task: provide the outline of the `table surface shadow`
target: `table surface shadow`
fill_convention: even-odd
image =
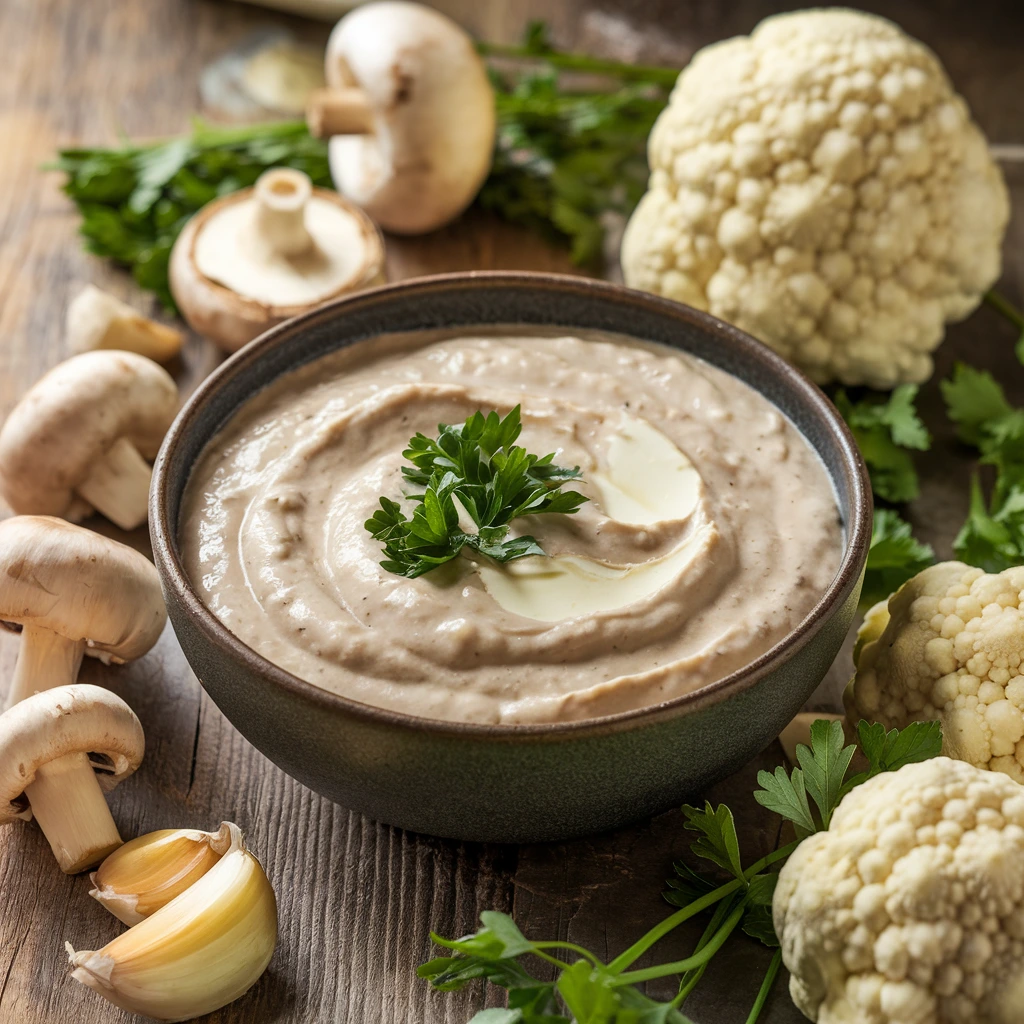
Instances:
[[[109,687],[130,702],[144,725],[148,742],[144,767],[111,796],[111,808],[124,836],[175,826],[214,827],[224,818],[240,824],[271,877],[279,898],[280,942],[268,972],[245,997],[204,1019],[212,1024],[461,1024],[502,995],[476,984],[461,994],[432,994],[414,971],[432,952],[429,934],[459,935],[471,930],[483,909],[509,911],[530,937],[570,939],[610,959],[670,911],[661,898],[663,882],[689,845],[678,809],[608,834],[568,843],[513,847],[450,842],[414,835],[367,820],[321,798],[282,773],[239,735],[200,689],[169,629],[152,652],[129,667],[107,668],[88,659],[80,678]],[[323,43],[327,27],[237,3],[190,0],[6,0],[0,7],[0,40],[13,41],[0,64],[0,418],[31,383],[66,355],[62,324],[68,301],[85,282],[97,283],[156,315],[156,307],[123,273],[81,251],[73,208],[59,191],[60,176],[40,170],[60,145],[179,133],[198,108],[197,81],[201,67],[259,26],[280,26],[313,43]],[[61,875],[38,829],[19,823],[0,833],[0,1024],[127,1024],[136,1020],[70,980],[62,944],[98,949],[121,928],[88,894],[88,878]],[[666,0],[448,1],[439,3],[481,37],[512,41],[530,17],[546,17],[558,43],[622,58],[682,65],[700,45],[748,29],[779,5],[755,0],[726,4]],[[992,140],[1017,144],[1024,119],[1024,70],[1016,43],[1024,20],[1014,4],[893,1],[874,5],[935,48]],[[937,383],[959,358],[991,367],[1016,401],[1024,401],[1024,374],[1012,355],[1013,334],[988,309],[951,328],[920,402],[936,444],[921,460],[923,491],[909,511],[916,528],[945,557],[965,512],[970,463],[944,419]],[[477,268],[527,268],[574,272],[567,256],[519,230],[474,212],[427,239],[388,240],[390,278]],[[744,1022],[771,954],[752,940],[738,936],[718,957],[685,1009],[698,1024]],[[734,806],[749,860],[778,843],[779,826],[750,799],[758,770],[781,762],[775,743],[749,765],[705,794]],[[185,395],[220,359],[210,344],[191,336],[175,372]],[[1016,214],[1007,237],[1003,289],[1020,300],[1024,275],[1024,218]],[[814,708],[832,708],[851,669],[849,644],[811,702]],[[794,1024],[802,1019],[779,982],[762,1019],[767,1024]],[[687,956],[703,925],[696,923],[669,936],[657,949],[659,960]],[[0,636],[0,694],[13,668],[18,638]],[[1006,168],[1016,207],[1024,209],[1024,170]],[[146,551],[145,533],[124,538]],[[670,997],[668,980],[650,994]]]

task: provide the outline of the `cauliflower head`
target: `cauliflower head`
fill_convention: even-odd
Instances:
[[[1018,1024],[1024,1017],[1024,787],[1003,776],[942,756],[879,775],[851,791],[836,810],[828,830],[805,839],[780,872],[773,902],[774,923],[790,978],[791,995],[798,1008],[817,1024]]]
[[[682,74],[649,139],[650,188],[631,218],[621,247],[625,282],[711,312],[758,337],[817,380],[886,387],[928,379],[945,324],[968,315],[1000,273],[1000,243],[1010,214],[1006,187],[983,137],[934,54],[886,19],[848,10],[810,10],[769,17],[748,37],[737,37],[702,49]]]
[[[1024,784],[1024,567],[1015,567],[993,575],[954,561],[929,567],[910,580],[885,603],[879,603],[868,612],[855,649],[856,673],[844,694],[849,720],[880,721],[886,728],[901,727],[914,720],[938,719],[942,723],[944,753],[976,766],[1005,773]]]

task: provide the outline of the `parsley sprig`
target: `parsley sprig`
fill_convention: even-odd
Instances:
[[[452,953],[424,963],[417,972],[440,991],[455,991],[480,978],[508,991],[508,1009],[482,1009],[469,1024],[692,1024],[680,1009],[713,957],[738,928],[775,951],[746,1022],[756,1024],[781,965],[781,953],[772,922],[771,905],[778,876],[775,866],[784,861],[807,835],[826,829],[839,802],[853,787],[878,774],[939,755],[942,735],[938,722],[917,722],[889,733],[879,724],[860,723],[857,734],[868,769],[849,775],[856,745],[845,745],[842,724],[820,720],[811,727],[810,744],[797,747],[798,767],[760,773],[754,799],[793,825],[797,839],[744,868],[733,812],[726,805],[683,806],[684,828],[699,834],[689,851],[718,868],[725,878],[697,871],[682,860],[673,865],[675,876],[667,881],[666,901],[679,908],[608,964],[587,949],[566,941],[533,941],[525,937],[508,915],[484,911],[479,931],[459,940],[449,940],[432,933],[433,941]],[[628,969],[647,951],[683,922],[709,911],[711,919],[692,953],[684,959],[637,970]],[[673,975],[681,977],[677,994],[668,1002],[656,1002],[635,987],[643,982]],[[519,961],[531,956],[556,968],[554,980],[541,980]]]
[[[399,503],[382,495],[379,508],[364,526],[383,545],[386,558],[380,563],[387,571],[410,578],[418,577],[457,557],[465,547],[501,563],[545,552],[533,536],[508,537],[511,522],[522,516],[543,514],[573,514],[588,499],[579,492],[560,490],[568,482],[581,479],[579,466],[569,469],[554,465],[554,453],[539,457],[514,444],[521,431],[520,406],[516,406],[502,419],[495,410],[485,415],[479,410],[459,425],[440,424],[436,439],[417,432],[402,455],[413,465],[401,467],[404,479],[414,490],[406,496],[416,504],[409,518]],[[465,529],[467,515],[475,528]]]

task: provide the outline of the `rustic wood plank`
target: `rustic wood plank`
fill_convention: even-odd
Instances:
[[[461,1024],[485,1003],[480,987],[458,996],[429,994],[413,970],[430,953],[428,932],[468,932],[482,909],[507,909],[535,936],[570,938],[610,957],[667,913],[659,894],[672,862],[688,845],[677,810],[615,833],[571,843],[517,848],[451,843],[412,835],[367,821],[308,792],[251,748],[203,695],[169,630],[149,656],[120,670],[89,663],[81,677],[117,691],[136,709],[146,729],[148,748],[144,768],[111,797],[113,812],[125,836],[173,825],[213,826],[226,817],[245,828],[273,880],[280,902],[281,941],[269,972],[245,998],[207,1019],[217,1022],[395,1024]],[[65,355],[61,325],[67,302],[82,283],[93,281],[152,313],[156,308],[123,274],[80,251],[72,209],[59,192],[59,177],[38,172],[60,143],[112,141],[116,134],[159,135],[183,130],[198,101],[195,84],[202,64],[261,24],[285,25],[311,41],[323,40],[327,28],[232,3],[144,0],[83,4],[67,0],[8,0],[0,9],[0,39],[10,40],[0,67],[0,303],[0,415],[5,414],[29,384]],[[28,1024],[127,1022],[134,1020],[67,980],[62,941],[97,948],[121,927],[87,896],[88,881],[60,875],[37,828],[17,825],[0,834],[0,1020]],[[482,36],[512,40],[528,17],[547,17],[558,41],[622,57],[682,63],[699,45],[749,28],[774,6],[764,2],[676,4],[673,0],[521,0],[516,4],[450,0],[441,4]],[[1017,143],[1024,112],[1024,72],[1013,45],[1021,26],[1015,5],[903,2],[874,5],[934,45],[994,140]],[[565,256],[518,230],[475,213],[432,238],[389,242],[389,276],[490,267],[572,270]],[[921,397],[938,443],[925,460],[924,493],[911,512],[920,532],[945,555],[964,510],[968,463],[944,421],[936,382]],[[688,1008],[699,1021],[742,1021],[768,957],[756,945],[739,938],[723,955]],[[982,311],[952,331],[938,363],[943,375],[957,358],[985,361],[1024,402],[1024,375],[1012,356],[1010,332],[990,312]],[[757,767],[778,763],[775,745],[708,795],[736,807],[749,856],[757,856],[777,841],[774,826],[749,800]],[[191,338],[176,375],[185,394],[220,358],[203,340]],[[1024,222],[1018,214],[1007,241],[1007,291],[1019,299],[1024,285]],[[780,985],[765,1020],[778,1024],[800,1020]],[[850,666],[842,658],[816,698],[821,706],[833,703]],[[699,931],[693,926],[664,941],[665,955],[684,955]],[[0,637],[0,678],[10,676],[18,640]],[[1024,172],[1009,175],[1018,208],[1024,203]],[[130,538],[145,550],[145,533]]]

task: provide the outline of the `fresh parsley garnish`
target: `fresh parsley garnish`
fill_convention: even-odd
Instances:
[[[688,1024],[681,1008],[716,953],[737,928],[774,951],[746,1023],[756,1024],[777,976],[782,960],[770,910],[778,877],[776,866],[793,852],[805,836],[827,828],[837,805],[851,788],[875,776],[940,754],[941,732],[938,722],[917,722],[889,733],[879,724],[859,723],[858,735],[867,770],[849,774],[857,746],[845,745],[842,724],[818,720],[811,728],[810,744],[797,747],[798,767],[760,773],[756,800],[794,825],[798,837],[744,869],[733,812],[725,805],[684,806],[684,827],[699,834],[689,851],[724,872],[724,879],[696,871],[682,860],[673,865],[675,876],[668,881],[665,899],[679,909],[606,964],[592,952],[571,942],[528,940],[508,915],[492,912],[481,913],[481,929],[459,940],[449,940],[432,934],[433,941],[453,953],[424,963],[417,972],[437,989],[451,992],[480,977],[508,991],[508,1009],[482,1009],[469,1024],[616,1024],[627,1020],[636,1024]],[[633,971],[629,967],[680,924],[706,911],[711,916],[692,954],[682,959]],[[677,993],[670,1002],[655,1002],[634,986],[674,974],[680,978]],[[536,978],[518,961],[529,955],[555,968],[552,981]]]
[[[380,563],[387,571],[410,578],[418,577],[457,557],[465,547],[501,563],[531,555],[543,555],[543,549],[532,536],[509,537],[510,523],[521,516],[545,514],[573,514],[588,499],[578,492],[560,490],[568,482],[581,479],[580,468],[567,469],[553,464],[554,453],[539,457],[514,444],[521,431],[520,409],[518,405],[502,419],[495,410],[485,415],[479,410],[459,425],[439,424],[436,439],[417,433],[402,454],[413,465],[402,467],[403,477],[413,490],[406,496],[416,503],[411,516],[406,516],[398,502],[382,496],[379,508],[364,526],[384,547],[385,558]],[[467,529],[466,516],[475,527]]]

